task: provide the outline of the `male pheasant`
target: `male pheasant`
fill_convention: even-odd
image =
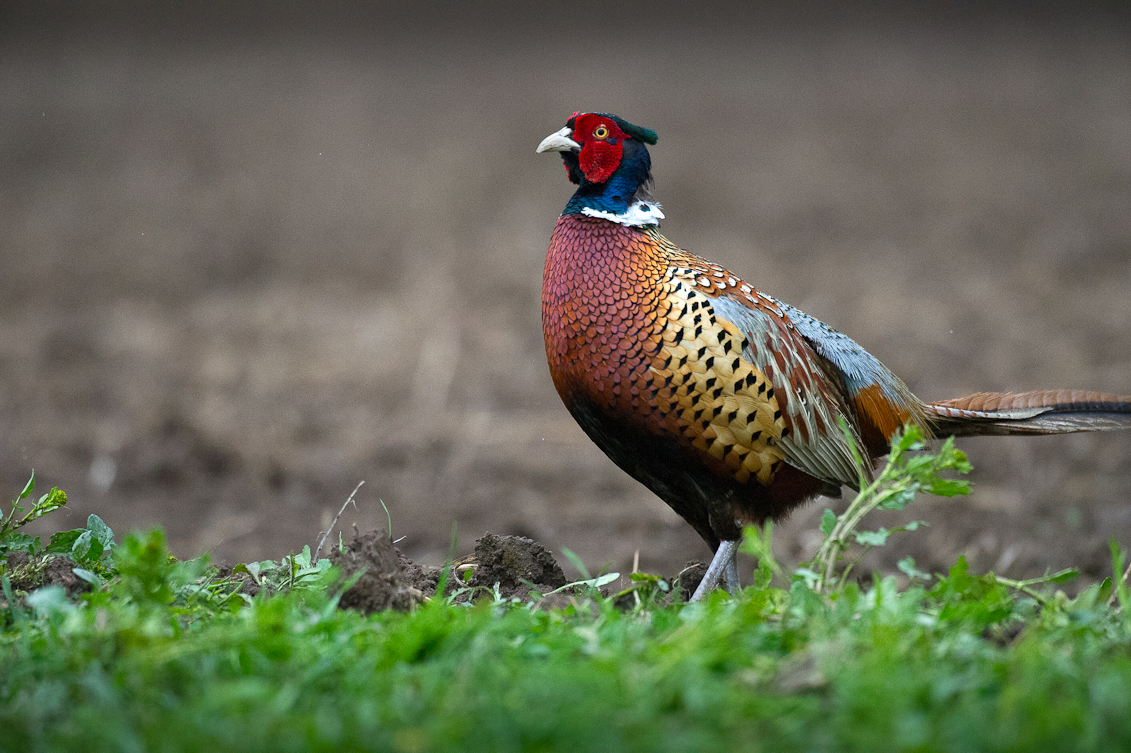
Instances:
[[[872,461],[888,453],[891,434],[906,424],[914,424],[925,436],[1058,433],[1131,428],[1131,398],[1074,390],[978,394],[937,402],[922,402],[887,368],[846,335],[757,289],[722,267],[678,248],[657,231],[662,210],[652,199],[649,146],[657,143],[655,132],[603,113],[574,113],[564,128],[543,140],[536,150],[560,152],[570,181],[579,185],[554,228],[544,269],[542,306],[545,346],[552,379],[568,410],[591,439],[619,466],[663,499],[703,537],[716,554],[692,600],[697,600],[723,580],[732,591],[739,586],[734,560],[743,525],[779,518],[818,494],[838,495],[842,485],[856,489],[859,471],[837,420],[843,418],[854,441]]]

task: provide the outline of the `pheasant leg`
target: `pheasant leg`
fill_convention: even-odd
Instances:
[[[734,592],[739,588],[737,570],[735,559],[739,544],[739,540],[724,540],[720,544],[702,580],[691,598],[689,602],[699,602],[725,578],[728,589]]]

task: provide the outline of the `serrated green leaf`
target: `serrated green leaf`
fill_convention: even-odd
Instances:
[[[79,535],[74,541],[70,550],[72,555],[79,560],[84,560],[89,549],[93,536],[89,530],[82,530]]]
[[[93,533],[89,530],[82,531],[72,546],[71,553],[76,561],[84,563],[98,560],[104,552],[104,548],[100,540],[94,537]]]
[[[921,435],[917,427],[913,425],[907,425],[899,437],[897,445],[898,449],[905,452],[911,450],[921,449],[923,445],[921,439]]]
[[[0,553],[16,551],[25,551],[34,554],[38,545],[39,541],[38,537],[34,537],[26,534],[16,533],[7,536],[4,541],[0,544]]]
[[[101,578],[93,572],[84,568],[76,567],[71,570],[77,577],[86,582],[96,589],[101,588],[102,584]]]
[[[76,541],[85,529],[72,529],[74,530],[55,532],[51,537],[45,551],[58,554],[66,554],[72,552]]]
[[[874,531],[861,531],[855,532],[856,541],[861,544],[867,546],[883,546],[886,542],[890,532],[885,529],[881,528]]]
[[[800,578],[808,588],[813,588],[820,579],[819,575],[811,569],[806,567],[799,567],[794,570],[794,578]]]
[[[913,579],[930,580],[931,574],[916,569],[914,558],[910,556],[906,556],[897,563],[898,569]]]
[[[936,478],[930,484],[926,491],[937,496],[950,497],[969,494],[969,485],[967,481]]]
[[[1070,603],[1072,609],[1077,610],[1089,610],[1095,607],[1098,602],[1098,598],[1104,584],[1094,583],[1083,590]]]
[[[96,539],[103,545],[104,549],[110,549],[114,544],[114,536],[112,530],[98,515],[92,514],[88,518],[87,525],[87,529],[91,532],[92,536]]]
[[[918,485],[914,483],[910,488],[898,489],[894,489],[890,494],[885,496],[877,505],[877,509],[888,510],[901,510],[914,501]]]
[[[102,542],[92,536],[89,548],[86,554],[86,561],[96,561],[104,554],[104,548]]]
[[[826,508],[822,515],[819,529],[823,535],[828,536],[831,534],[835,527],[837,520],[836,514],[830,509]]]

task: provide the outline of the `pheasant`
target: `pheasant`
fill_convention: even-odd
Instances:
[[[859,471],[839,420],[869,461],[863,477],[870,478],[874,461],[889,452],[891,435],[906,424],[915,425],[924,436],[1046,434],[1131,428],[1131,398],[1077,390],[977,394],[935,402],[922,402],[887,368],[848,336],[761,291],[719,265],[678,248],[658,232],[662,209],[653,199],[649,145],[657,144],[657,134],[608,113],[574,113],[565,127],[542,140],[536,152],[560,152],[569,180],[578,186],[553,230],[544,269],[541,309],[546,352],[553,383],[572,417],[613,462],[656,494],[692,526],[715,554],[692,600],[699,600],[722,581],[731,592],[740,587],[735,557],[744,525],[776,520],[819,494],[838,496],[842,487],[858,488]]]

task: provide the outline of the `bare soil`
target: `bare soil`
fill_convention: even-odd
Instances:
[[[314,542],[359,480],[367,481],[342,526],[387,530],[386,505],[405,556],[427,568],[471,551],[485,530],[537,540],[555,554],[568,546],[597,572],[603,565],[671,574],[710,552],[679,518],[597,452],[562,408],[546,373],[540,332],[539,275],[550,231],[571,190],[557,161],[533,148],[578,108],[608,110],[660,132],[653,154],[666,235],[856,338],[928,400],[980,391],[1075,387],[1131,395],[1131,37],[1126,10],[934,5],[858,16],[823,5],[665,7],[577,3],[552,20],[530,5],[294,5],[261,17],[258,5],[86,5],[13,2],[0,10],[0,488],[14,497],[34,467],[42,486],[60,485],[72,501],[37,530],[78,527],[95,511],[117,531],[163,525],[176,554],[236,562],[278,557]],[[959,501],[926,499],[909,514],[932,525],[896,540],[864,566],[888,569],[908,553],[924,568],[943,568],[964,552],[975,568],[1020,577],[1078,564],[1094,577],[1107,571],[1109,538],[1131,545],[1131,435],[968,440],[975,494]],[[775,547],[786,564],[807,557],[816,547],[822,499],[776,530]]]
[[[402,556],[385,531],[375,530],[362,534],[358,533],[348,545],[333,550],[330,556],[331,562],[341,568],[346,578],[353,578],[354,582],[343,593],[339,602],[340,606],[370,613],[392,609],[408,611],[422,602],[426,596],[434,595],[436,588],[436,580],[431,581],[431,593],[426,593],[410,581],[411,563],[402,560]]]
[[[62,587],[69,596],[91,591],[91,585],[74,574],[76,564],[67,558],[48,555],[33,558],[23,551],[8,553],[5,559],[12,591],[30,592],[42,587],[52,585]]]
[[[391,609],[408,611],[439,592],[443,568],[417,565],[398,551],[385,530],[364,532],[356,532],[352,539],[330,554],[331,562],[341,568],[343,581],[350,586],[343,591],[339,606],[369,613]],[[473,554],[454,563],[446,582],[445,593],[461,601],[473,601],[483,598],[519,599],[523,601],[553,599],[555,591],[567,585],[565,575],[551,553],[538,543],[520,536],[499,536],[488,533],[477,541]]]

